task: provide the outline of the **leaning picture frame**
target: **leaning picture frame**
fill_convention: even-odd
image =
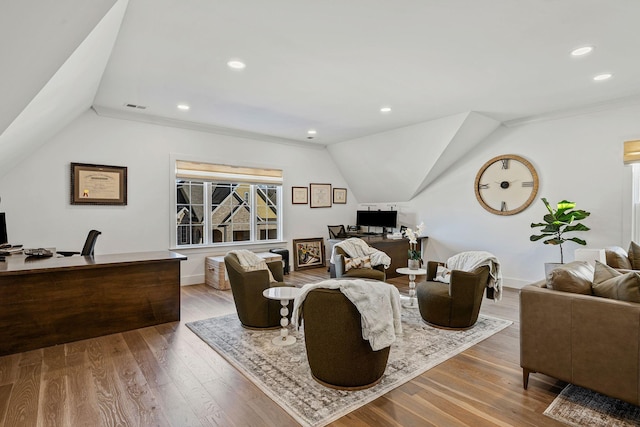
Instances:
[[[345,188],[333,188],[333,204],[346,204],[347,202],[347,189]]]
[[[309,191],[308,187],[292,187],[292,204],[308,204],[308,191]]]
[[[82,163],[70,163],[70,204],[75,205],[127,205],[127,167],[90,164]]]
[[[310,268],[322,267],[325,266],[325,255],[324,242],[322,238],[308,238],[304,239],[293,239],[294,270],[300,270]]]
[[[331,207],[331,201],[332,197],[331,190],[331,184],[311,183],[310,186],[310,208],[320,208]]]

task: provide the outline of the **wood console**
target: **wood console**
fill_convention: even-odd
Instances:
[[[41,258],[33,259],[20,255],[7,256],[5,261],[0,263],[0,356],[78,340],[100,336],[177,320],[180,320],[180,261],[185,260],[184,256],[167,251],[105,255],[90,257],[75,256],[62,258]]]

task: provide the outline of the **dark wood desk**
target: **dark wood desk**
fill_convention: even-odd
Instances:
[[[4,355],[173,321],[180,320],[180,262],[187,257],[169,251],[102,255],[91,257],[76,256],[61,258],[28,258],[23,255],[8,255],[5,261],[0,263],[0,355]]]

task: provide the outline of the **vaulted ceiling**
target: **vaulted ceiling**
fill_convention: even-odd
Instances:
[[[470,111],[499,123],[510,124],[544,115],[640,96],[640,40],[637,30],[640,2],[636,0],[446,0],[352,0],[348,1],[250,0],[59,0],[55,2],[24,0],[0,5],[0,94],[0,175],[86,109],[93,107],[99,114],[132,119],[304,144],[335,144],[412,125],[466,113],[461,128],[477,121]],[[419,178],[419,191],[453,159],[463,139],[472,141],[467,132],[452,131],[454,145],[437,148],[439,162]],[[595,50],[582,57],[570,57],[571,49],[590,44]],[[247,67],[239,71],[226,66],[230,58],[244,61]],[[596,82],[592,77],[606,72],[614,75],[609,80]],[[308,139],[307,130],[317,130],[313,139]],[[380,113],[382,106],[392,107],[390,113]],[[189,105],[189,110],[178,110],[177,104]],[[481,125],[478,136],[487,130]]]

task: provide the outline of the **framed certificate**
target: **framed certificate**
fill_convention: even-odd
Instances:
[[[119,166],[112,166],[77,163],[71,163],[70,184],[70,204],[75,205],[127,205],[127,168]]]
[[[292,187],[292,204],[308,204],[308,187]]]
[[[310,208],[318,208],[331,207],[332,194],[331,193],[331,184],[326,184],[310,183]]]

